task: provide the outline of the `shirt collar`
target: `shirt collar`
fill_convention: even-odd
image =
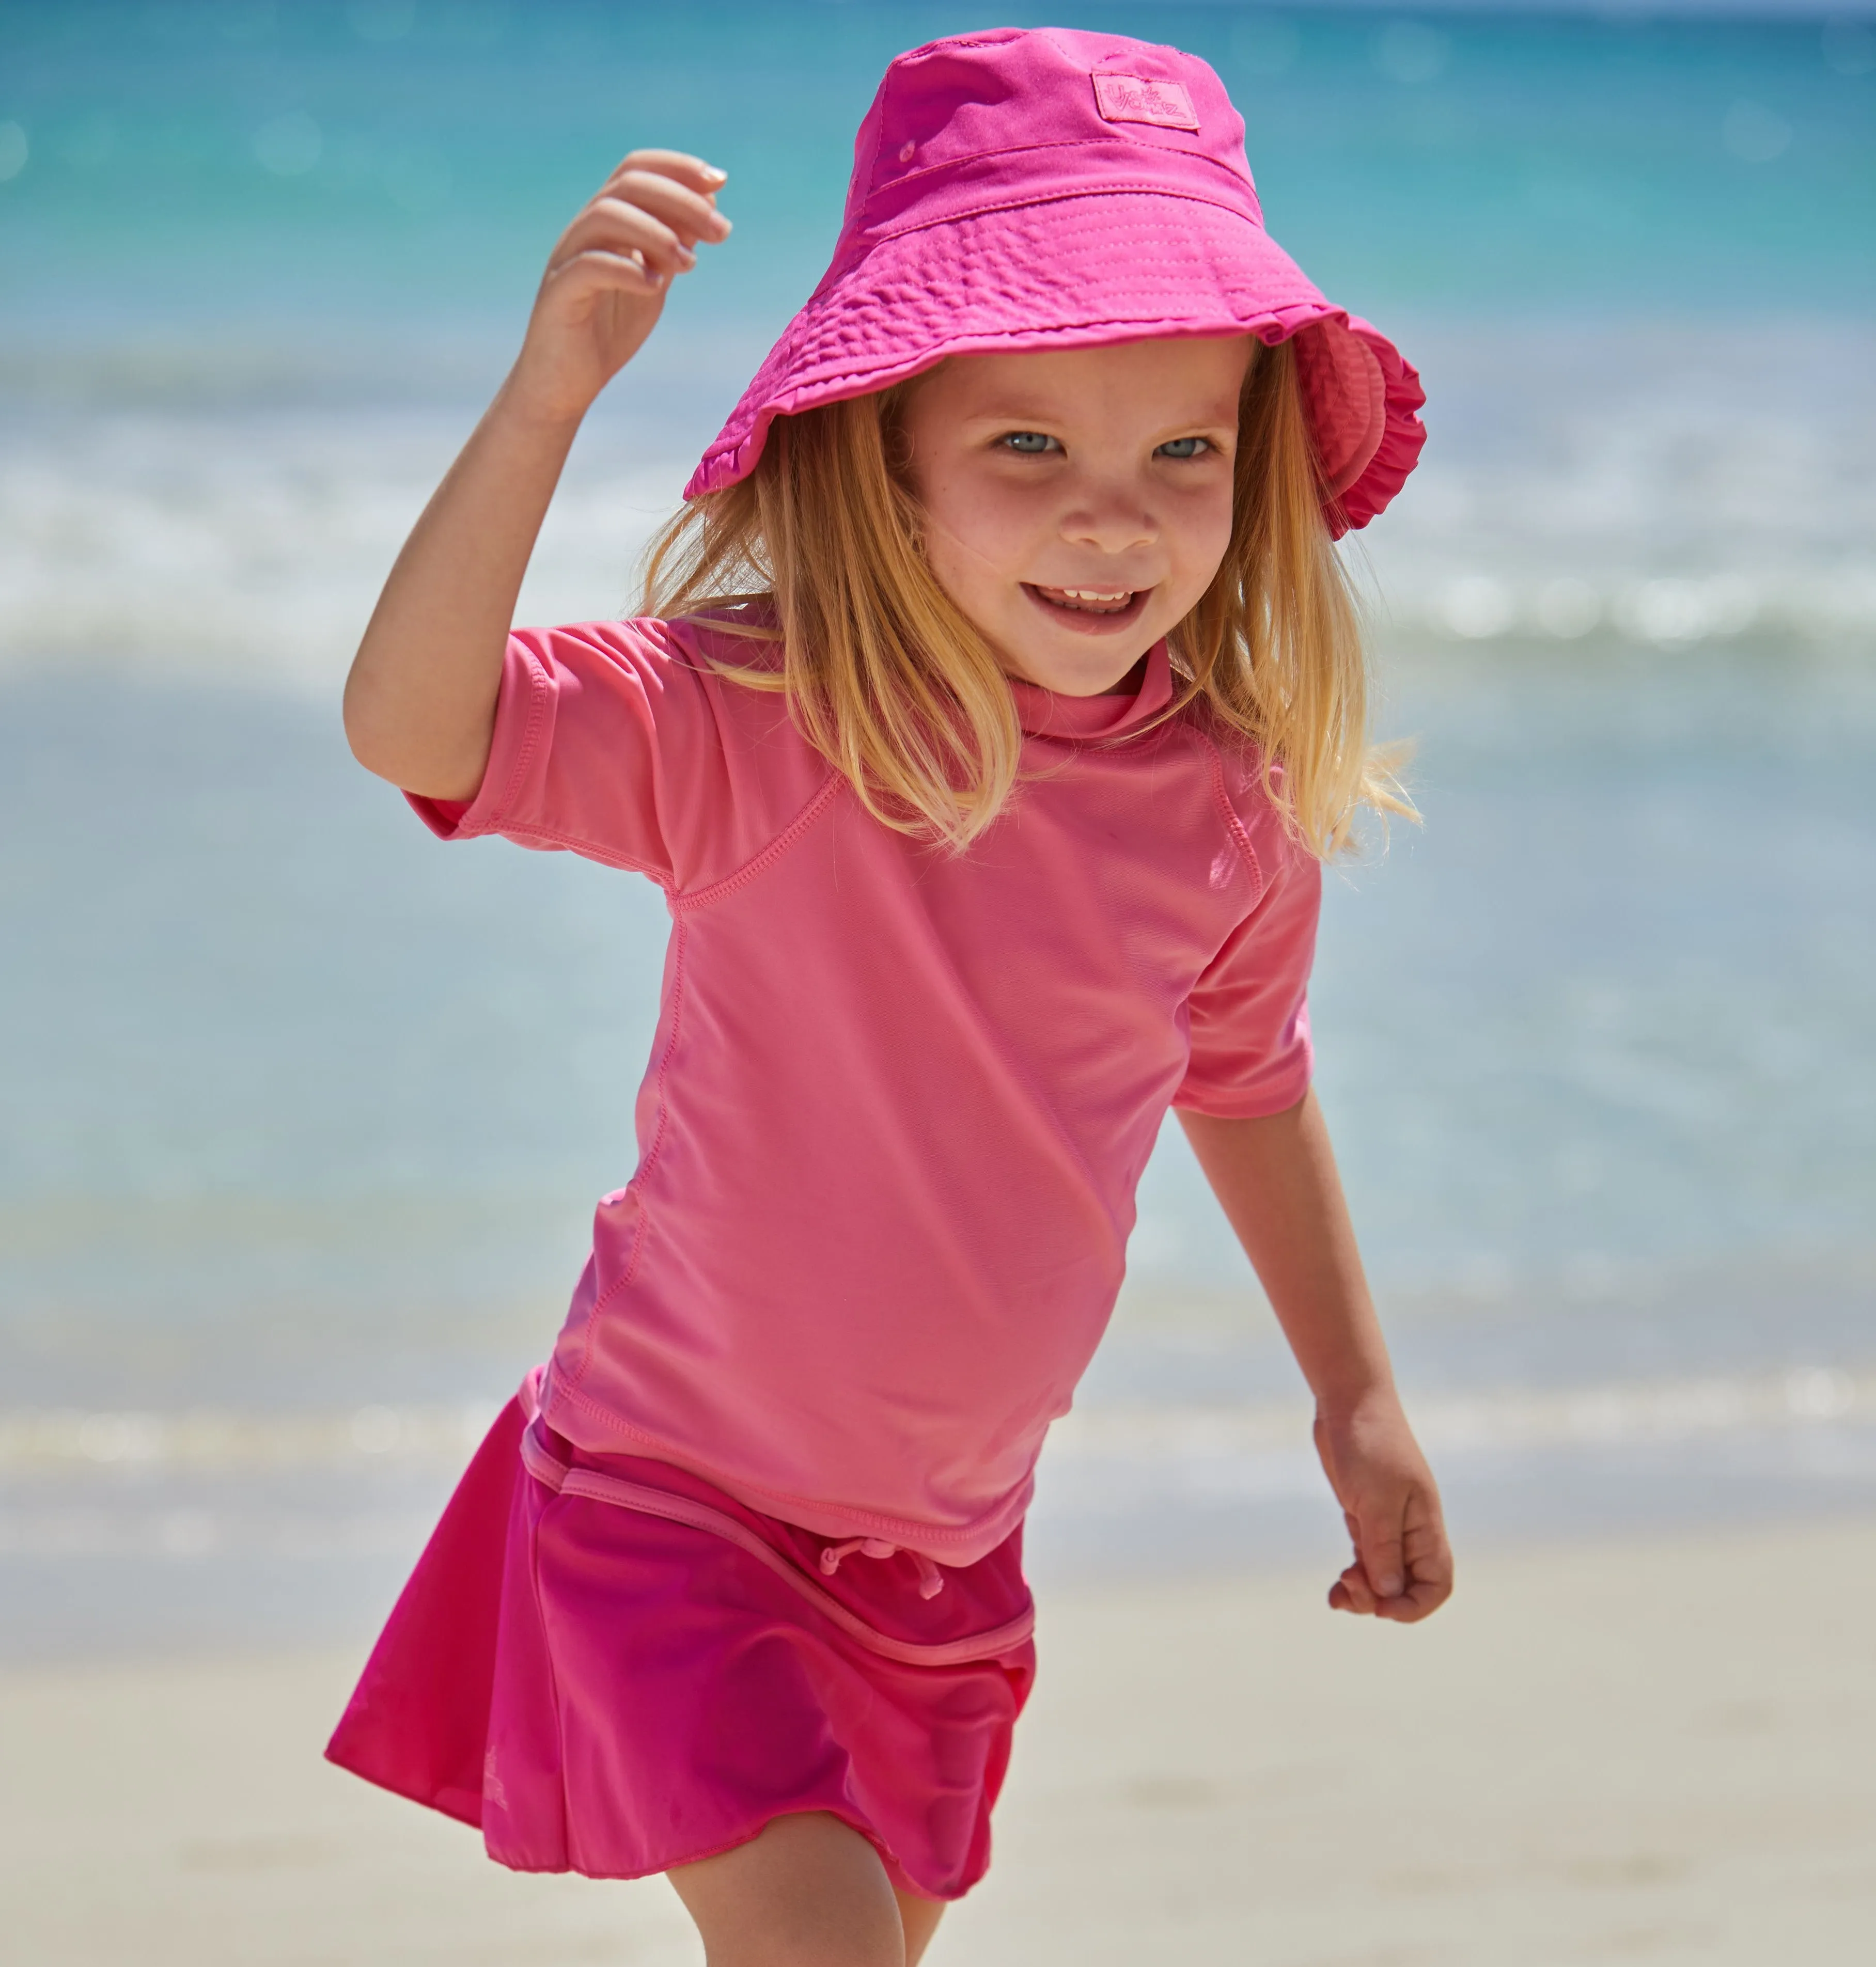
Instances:
[[[1161,640],[1147,653],[1141,684],[1136,694],[1081,696],[1059,694],[1012,677],[1011,686],[1023,730],[1029,735],[1079,742],[1118,738],[1156,717],[1172,699],[1172,683],[1166,641]]]

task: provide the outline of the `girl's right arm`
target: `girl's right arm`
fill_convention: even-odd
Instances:
[[[520,586],[540,527],[581,419],[608,380],[639,349],[657,321],[673,278],[695,265],[694,245],[726,237],[730,227],[714,208],[724,173],[687,155],[652,150],[632,153],[561,237],[543,278],[520,355],[491,405],[412,530],[384,587],[347,680],[344,710],[348,740],[360,763],[404,790],[436,799],[470,799],[477,793],[489,754],[506,639]]]

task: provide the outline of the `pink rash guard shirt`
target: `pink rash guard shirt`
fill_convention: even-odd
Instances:
[[[646,874],[665,890],[672,920],[656,1043],[636,1104],[637,1171],[597,1206],[592,1252],[544,1380],[548,1424],[588,1452],[652,1457],[698,1474],[751,1507],[829,1537],[875,1537],[955,1566],[976,1562],[1021,1520],[1046,1427],[1065,1412],[1116,1301],[1139,1179],[1169,1104],[1227,1117],[1282,1111],[1306,1091],[1311,1064],[1305,996],[1321,892],[1318,864],[1286,836],[1246,748],[1189,712],[1155,725],[1172,691],[1164,645],[1150,653],[1138,696],[1069,699],[1017,683],[1026,776],[1007,812],[961,857],[881,826],[791,724],[782,696],[713,674],[710,659],[748,664],[765,647],[699,625],[643,620],[516,633],[507,651],[490,760],[474,803],[412,802],[444,838],[496,835]]]

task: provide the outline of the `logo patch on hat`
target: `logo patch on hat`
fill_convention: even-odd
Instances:
[[[1182,84],[1108,73],[1096,73],[1092,76],[1099,115],[1109,123],[1131,122],[1197,131],[1200,127],[1186,89]]]

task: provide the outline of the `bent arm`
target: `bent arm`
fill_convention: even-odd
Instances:
[[[479,788],[489,754],[506,639],[526,566],[581,420],[555,416],[528,403],[509,380],[493,403],[425,509],[399,556],[372,616],[348,679],[343,708],[348,740],[361,764],[406,790],[437,799],[471,799]]]
[[[517,364],[406,541],[370,620],[345,686],[346,735],[360,763],[406,790],[435,799],[471,799],[479,789],[490,749],[506,638],[528,561],[576,433],[590,402],[642,344],[658,318],[673,279],[696,264],[695,245],[726,237],[730,227],[714,205],[724,173],[682,153],[646,150],[629,155],[558,241],[542,280]]]
[[[1283,1113],[1250,1119],[1225,1119],[1182,1110],[1179,1117],[1207,1178],[1251,1261],[1316,1400],[1315,1444],[1354,1544],[1355,1558],[1330,1592],[1332,1607],[1411,1623],[1428,1615],[1451,1594],[1453,1571],[1437,1487],[1406,1421],[1360,1258],[1326,1126],[1313,1093]]]

